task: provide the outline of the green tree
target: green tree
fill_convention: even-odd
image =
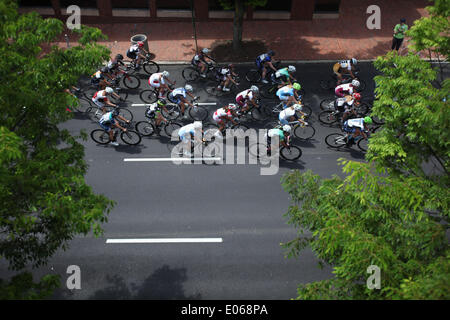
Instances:
[[[253,6],[253,7],[266,5],[267,0],[218,0],[224,9],[229,10],[234,9],[233,30],[233,50],[237,53],[241,51],[242,47],[243,20],[245,12],[245,8],[249,6]]]
[[[379,57],[373,64],[382,74],[375,77],[377,98],[372,109],[372,115],[384,119],[385,123],[382,128],[372,135],[365,163],[341,160],[344,177],[334,176],[329,179],[323,179],[309,171],[303,174],[297,171],[285,175],[282,179],[283,187],[292,197],[292,204],[286,214],[289,223],[299,229],[299,236],[284,245],[290,256],[297,256],[305,247],[310,246],[321,262],[331,264],[335,276],[331,279],[300,286],[298,292],[298,299],[450,299],[450,250],[446,233],[449,227],[450,182],[449,113],[450,80],[446,78],[438,88],[432,85],[437,77],[437,73],[428,62],[422,60],[413,53],[403,57],[392,51],[385,56]],[[368,289],[366,285],[367,269],[371,264],[381,268],[381,289]],[[416,34],[426,38],[427,24],[416,24],[410,34],[417,43]],[[442,54],[449,51],[448,42],[442,41],[439,48],[433,47]],[[436,1],[437,7],[442,10],[443,1]],[[418,47],[414,50],[422,50],[428,47]],[[419,43],[428,43],[424,38]]]
[[[0,0],[0,76],[2,84],[0,88],[0,112],[2,121],[0,125],[0,228],[0,257],[8,261],[9,269],[20,271],[29,266],[34,267],[45,265],[49,258],[59,249],[67,249],[70,241],[76,234],[102,234],[101,224],[107,221],[107,216],[114,203],[101,195],[96,195],[85,182],[84,175],[88,169],[84,157],[84,148],[77,140],[87,137],[83,131],[79,136],[73,136],[66,130],[59,129],[57,125],[71,118],[72,114],[66,111],[66,106],[75,99],[63,91],[76,83],[81,75],[92,73],[111,53],[105,46],[96,45],[96,41],[106,37],[97,29],[84,27],[77,31],[80,35],[79,45],[64,50],[53,45],[47,53],[42,50],[43,45],[49,46],[63,32],[63,23],[56,19],[42,19],[37,13],[18,14],[16,1]],[[1,280],[2,298],[33,298],[47,296],[58,282],[56,276],[46,276],[37,284],[32,283],[31,274],[20,274],[9,283]]]

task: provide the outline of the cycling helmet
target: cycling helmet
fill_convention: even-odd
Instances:
[[[163,77],[168,78],[170,74],[169,73],[168,71],[163,71],[162,74]]]
[[[250,89],[251,91],[257,93],[259,92],[259,88],[257,86],[253,85],[250,87]]]
[[[120,109],[116,108],[112,111],[112,115],[115,117],[117,117],[119,114],[119,110]]]
[[[295,83],[294,82],[293,87],[295,90],[300,90],[301,89],[301,85],[299,83]]]
[[[291,131],[291,127],[288,125],[284,125],[282,129],[283,129],[284,132],[286,132],[290,133]]]
[[[123,58],[124,58],[122,54],[117,54],[115,58],[117,60],[123,60]]]
[[[351,84],[355,87],[359,87],[360,86],[360,82],[358,80],[354,79],[355,80],[352,80]]]
[[[166,100],[161,98],[160,99],[159,98],[157,102],[158,104],[159,105],[165,105],[166,104]]]
[[[202,126],[202,122],[200,121],[194,121],[193,124],[194,128],[201,128]]]
[[[372,122],[373,122],[371,118],[367,116],[367,117],[364,118],[364,122],[367,124],[372,124]]]
[[[302,105],[298,104],[294,104],[293,106],[296,111],[301,111],[302,109]]]
[[[191,85],[187,84],[186,84],[184,88],[185,88],[185,90],[189,92],[193,92],[193,87]]]
[[[114,92],[114,90],[110,87],[106,87],[105,90],[106,93],[110,94]]]
[[[353,58],[352,57],[351,61],[355,66],[358,62],[357,59]]]
[[[291,72],[296,72],[296,68],[295,67],[290,65],[289,67],[288,65],[288,71]]]
[[[139,47],[144,47],[144,42],[140,41],[138,41],[137,44]]]
[[[202,53],[207,54],[211,51],[207,48],[203,48],[202,51]]]
[[[269,50],[268,53],[269,56],[274,56],[275,54],[276,53],[272,50]]]
[[[400,23],[406,23],[406,19],[405,18],[401,18],[400,21]]]
[[[229,105],[228,103],[228,108],[232,110],[235,110],[237,108],[236,104],[230,103]]]
[[[361,98],[361,94],[359,93],[353,93],[353,95],[352,95],[355,100],[360,100]]]
[[[103,67],[99,70],[103,73],[106,73],[110,70],[106,67]]]

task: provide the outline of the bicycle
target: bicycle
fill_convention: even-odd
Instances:
[[[77,99],[76,103],[69,106],[68,107],[68,108],[80,113],[85,114],[87,109],[92,106],[92,102],[91,100],[86,98],[83,93],[81,89],[76,90],[70,89],[69,89],[73,96]],[[87,104],[85,103],[81,103],[83,102],[87,102]]]
[[[263,121],[267,120],[270,116],[269,112],[265,112],[261,106],[261,101],[258,97],[255,102],[258,107],[256,107],[251,104],[249,106],[248,110],[244,111],[245,112],[240,111],[236,111],[240,119],[241,118],[246,119],[246,117],[251,117],[253,120],[258,121]]]
[[[151,54],[146,54],[145,56],[145,60],[141,63],[145,72],[150,75],[151,75],[160,71],[160,66],[155,62],[151,60]],[[140,65],[136,65],[136,60],[131,60],[126,66],[127,70],[132,70],[132,73],[136,72],[140,70]]]
[[[222,91],[224,90],[217,87],[221,84],[222,80],[221,80],[216,77],[216,79],[214,80],[209,81],[206,85],[205,90],[207,93],[217,97],[226,95],[231,94],[236,95],[240,90],[238,86],[240,85],[240,80],[239,76],[232,76],[234,81],[238,84],[237,85],[233,82],[231,80],[228,86],[229,91]]]
[[[114,91],[114,93],[118,95],[120,98],[118,99],[112,95],[108,97],[112,102],[116,104],[122,101],[125,101],[128,97],[128,93],[121,88],[114,85],[116,84],[114,82],[111,87]],[[88,89],[84,89],[83,93],[86,98],[87,99],[91,100],[96,92],[100,91],[101,89],[97,86],[93,84],[86,88]]]
[[[333,90],[339,85],[337,84],[338,80],[337,76],[334,72],[330,77],[331,77],[331,79],[323,80],[320,81],[320,85],[322,89],[327,90]],[[365,90],[366,88],[366,82],[358,77],[359,71],[358,67],[353,73],[356,79],[360,82],[360,86],[358,87],[356,91],[361,92]],[[342,75],[342,81],[340,84],[350,83],[353,79],[350,74],[345,73],[343,74]]]
[[[99,107],[95,105],[88,108],[85,113],[86,113],[91,120],[95,122],[98,122],[103,115],[104,114],[100,107]],[[119,115],[131,121],[134,117],[132,112],[127,108],[119,105],[120,106],[116,107],[119,111]],[[110,106],[105,106],[106,112],[109,112],[111,111],[115,108]]]
[[[337,149],[343,147],[351,147],[347,144],[350,134],[348,133],[332,133],[325,137],[325,142],[329,147]],[[366,152],[368,149],[368,139],[363,138],[362,136],[358,136],[357,138],[357,142],[355,141],[358,147],[361,151]],[[370,131],[365,131],[368,136],[369,132]]]
[[[196,99],[192,99],[191,102],[194,106],[186,105],[185,108],[185,115],[186,111],[192,119],[198,121],[203,121],[207,118],[209,114],[207,108],[200,106],[195,102],[198,101],[199,97],[196,97]],[[165,105],[166,109],[165,111],[162,107],[161,111],[164,117],[170,120],[178,119],[181,115],[181,109],[178,103],[168,103]],[[171,98],[168,98],[169,101],[172,101]]]
[[[200,75],[200,70],[198,66],[194,65],[192,65],[182,70],[182,77],[188,82],[192,82],[202,78]],[[216,67],[215,60],[209,57],[208,58],[212,61],[207,63],[206,78],[206,79],[213,80],[215,79],[216,69]]]
[[[310,124],[304,125],[301,121],[297,120],[293,121],[289,121],[288,125],[289,124],[293,130],[293,132],[294,136],[300,139],[305,141],[310,139],[314,136],[316,131],[314,127]],[[284,126],[278,121],[273,121],[265,125],[266,130],[267,129],[280,129]],[[302,119],[303,121],[303,116]]]
[[[282,87],[282,81],[276,79],[275,74],[276,73],[272,73],[269,77],[271,79],[269,84],[266,84],[261,86],[260,91],[261,96],[267,99],[277,99],[278,97],[276,94],[280,87]],[[297,91],[300,96],[303,97],[305,96],[305,91],[302,87],[299,91]]]
[[[319,112],[318,118],[320,122],[326,125],[330,125],[337,122],[342,122],[343,118],[344,112],[343,112],[336,110],[333,102],[333,109],[329,109],[321,112],[320,114]],[[352,107],[352,111],[348,115],[347,119],[358,118],[363,117],[367,114],[368,110],[368,109],[367,105],[361,103],[360,105]],[[356,115],[352,112],[354,111]],[[330,105],[327,106],[330,107]]]
[[[262,70],[260,69],[251,69],[246,73],[245,77],[248,82],[253,83],[257,83],[261,81],[262,79]],[[271,70],[273,69],[268,69],[266,73],[266,77],[270,82],[271,76],[275,71]],[[277,61],[273,63],[274,68],[278,70],[281,63],[281,61]]]
[[[225,136],[226,130],[229,129],[238,130],[240,129],[244,131],[244,132],[250,128],[246,125],[239,123],[239,119],[234,118],[235,122],[237,122],[238,123],[234,124],[230,121],[226,121],[225,126],[223,130],[224,131],[220,133],[224,136]],[[207,132],[212,135],[213,138],[219,130],[218,130],[220,126],[216,123],[214,122],[210,122],[203,125],[203,129],[205,133]]]
[[[135,128],[137,132],[143,136],[147,137],[153,135],[156,131],[159,136],[159,130],[156,129],[155,118],[149,118],[148,120],[140,121],[136,123]],[[178,122],[171,120],[163,119],[159,126],[165,132],[168,137],[171,137],[173,132],[181,128],[183,125]]]
[[[114,75],[115,77],[112,81],[115,87],[119,86],[121,80],[125,87],[129,89],[135,89],[139,87],[141,83],[139,78],[130,74],[129,72],[118,68]]]
[[[298,159],[302,156],[302,150],[297,146],[290,144],[290,139],[288,136],[286,143],[287,143],[287,147],[280,145],[278,153],[281,158],[288,161],[294,161]],[[266,156],[269,157],[271,156],[270,144],[256,143],[248,146],[248,150],[250,155],[258,159],[262,156],[263,157],[262,153],[265,148],[266,152]]]
[[[284,110],[283,106],[284,102],[280,102],[272,103],[274,102],[270,102],[263,105],[259,107],[261,111],[261,113],[267,116],[268,117],[274,116],[278,118],[280,112]],[[312,112],[312,109],[308,106],[303,104],[302,106],[302,110],[301,112],[305,114],[305,119],[307,119],[311,116]],[[299,112],[297,116],[302,116]]]
[[[148,103],[150,104],[155,102],[158,100],[159,94],[157,88],[152,87],[152,88],[144,90],[140,92],[140,98],[144,103]],[[174,84],[168,84],[169,89],[172,90],[174,89]],[[166,97],[172,92],[168,90],[167,90]]]
[[[140,143],[142,138],[141,138],[140,134],[135,131],[127,129],[131,126],[131,121],[128,123],[118,120],[121,126],[128,130],[121,132],[120,137],[122,141],[126,144],[131,145],[136,145]],[[108,144],[110,141],[109,133],[103,129],[96,129],[91,132],[90,136],[95,142],[99,144],[104,145]],[[116,141],[120,129],[114,126],[114,137],[113,141]]]

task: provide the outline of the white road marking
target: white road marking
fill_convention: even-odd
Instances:
[[[219,157],[211,157],[197,158],[193,157],[195,158],[124,158],[124,162],[165,162],[172,161],[170,162],[179,161],[219,161],[222,159]]]
[[[145,238],[141,239],[107,239],[106,242],[108,244],[126,244],[159,243],[222,243],[224,239],[220,238],[152,238]]]

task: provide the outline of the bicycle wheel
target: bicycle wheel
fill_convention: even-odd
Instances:
[[[160,68],[158,64],[156,62],[152,61],[147,61],[143,63],[143,68],[146,73],[150,75],[155,73],[159,72]]]
[[[369,109],[369,106],[365,103],[361,103],[359,106],[355,106],[355,110],[358,116],[364,116],[368,113]]]
[[[82,97],[80,97],[79,97],[77,102],[76,100],[76,105],[73,106],[73,107],[77,112],[85,114],[88,109],[88,108],[92,107],[91,101]]]
[[[277,97],[276,94],[278,88],[277,85],[269,84],[265,85],[260,88],[260,93],[263,98],[270,99],[274,99]]]
[[[182,76],[187,82],[191,82],[196,80],[200,77],[200,73],[199,72],[196,68],[192,67],[188,67],[182,70]]]
[[[294,161],[301,157],[302,153],[301,149],[299,147],[295,146],[290,146],[287,148],[283,146],[280,150],[280,156],[284,159],[290,161]]]
[[[320,102],[320,108],[323,110],[333,110],[335,109],[334,105],[335,99],[329,98],[331,99],[325,99]]]
[[[94,86],[90,86],[82,90],[84,96],[87,100],[91,101],[91,100],[96,92],[100,90],[99,89],[92,87]]]
[[[360,79],[357,80],[361,83],[360,84],[357,90],[359,92],[360,92],[364,91],[366,88],[366,84],[364,80]]]
[[[338,121],[338,119],[334,111],[322,111],[318,116],[319,121],[323,123],[324,124],[329,125],[334,123]]]
[[[127,88],[131,89],[135,89],[139,87],[140,85],[140,81],[136,76],[130,75],[124,75],[123,79],[123,83]]]
[[[256,108],[252,108],[250,111],[252,118],[256,121],[264,121],[268,119],[271,115],[271,111],[267,109],[268,108],[264,106],[260,106]]]
[[[134,117],[132,113],[129,109],[120,107],[116,108],[119,110],[119,115],[128,120],[132,121]]]
[[[360,138],[358,142],[357,141],[357,146],[360,147],[358,148],[364,152],[367,152],[368,148],[368,143],[369,143],[368,139]]]
[[[237,130],[242,129],[244,131],[248,130],[249,128],[248,126],[240,123],[237,124],[232,126],[232,129]]]
[[[140,99],[145,103],[151,104],[152,103],[156,102],[158,98],[158,96],[157,92],[153,89],[149,89],[147,90],[141,91],[140,95]]]
[[[302,110],[301,110],[305,115],[306,118],[309,118],[312,114],[312,109],[307,105],[302,105]]]
[[[96,129],[92,131],[90,135],[91,137],[96,143],[104,145],[104,144],[108,144],[110,141],[109,135],[105,130],[101,129]]]
[[[197,121],[204,121],[208,116],[208,112],[204,107],[200,106],[197,106],[193,108],[191,106],[189,109],[189,114],[191,117],[193,119]]]
[[[264,128],[268,130],[275,129],[273,128],[281,127],[281,123],[280,125],[279,121],[270,121],[264,125]]]
[[[312,125],[304,126],[297,125],[294,130],[294,135],[298,138],[303,140],[307,140],[312,138],[315,134],[315,129]]]
[[[137,132],[130,130],[125,131],[127,132],[122,131],[121,136],[120,136],[123,142],[129,145],[136,145],[140,143],[141,141],[141,136]]]
[[[178,131],[182,126],[183,125],[177,122],[170,121],[164,126],[164,130],[167,136],[170,137],[172,136],[174,132]]]
[[[125,101],[127,98],[128,97],[128,93],[122,90],[119,90],[114,92],[121,98],[121,100],[116,98],[112,96],[111,97],[112,102],[115,103],[122,102],[120,101]]]
[[[140,121],[136,123],[135,128],[138,133],[143,136],[150,136],[154,134],[155,130],[153,124],[148,121]]]
[[[248,71],[245,76],[246,80],[252,83],[256,83],[260,81],[261,81],[261,73],[258,71],[260,70],[252,69]]]
[[[91,121],[98,122],[103,115],[103,113],[99,108],[95,106],[96,107],[89,107],[86,111],[86,113],[91,120]],[[106,107],[106,112],[112,111],[110,110],[113,108],[109,107]]]
[[[329,146],[333,148],[338,148],[346,145],[346,137],[344,134],[338,133],[332,133],[325,137],[325,143]]]

